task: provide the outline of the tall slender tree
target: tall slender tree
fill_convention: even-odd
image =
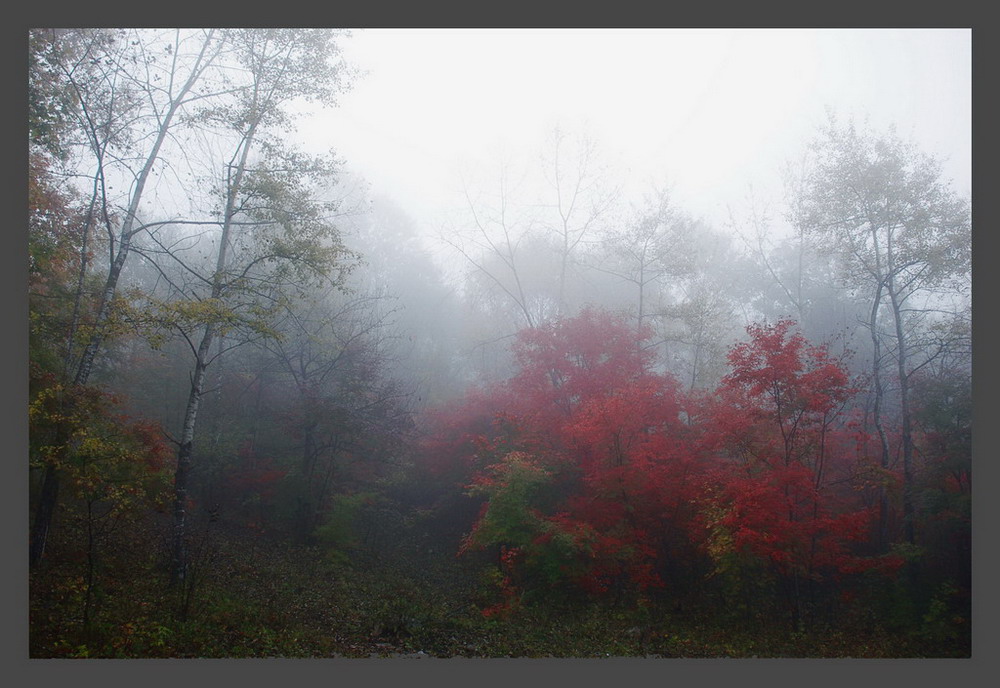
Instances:
[[[633,216],[621,228],[608,231],[603,238],[601,254],[591,267],[625,281],[636,288],[636,315],[638,328],[644,327],[646,318],[660,310],[662,305],[658,300],[668,286],[663,284],[668,277],[680,278],[690,273],[693,267],[693,233],[698,231],[693,221],[674,207],[666,190],[660,190],[646,198],[642,206],[634,209]]]
[[[558,257],[558,289],[556,302],[557,314],[564,317],[567,313],[567,283],[569,272],[580,246],[592,236],[617,202],[619,190],[610,184],[608,171],[601,163],[595,141],[585,134],[567,146],[567,134],[557,127],[551,133],[548,144],[543,153],[542,172],[552,191],[547,204],[555,213],[555,217],[547,223],[550,233],[555,239],[555,246]]]
[[[951,309],[953,302],[945,295],[967,293],[971,256],[971,217],[968,201],[952,190],[942,175],[940,162],[899,138],[893,130],[883,135],[850,123],[841,126],[832,118],[813,146],[815,160],[803,186],[799,220],[807,233],[840,259],[841,277],[870,306],[867,323],[873,343],[872,374],[875,391],[876,427],[880,428],[885,392],[885,360],[893,362],[898,396],[904,486],[903,491],[904,534],[907,541],[914,542],[914,444],[910,377],[921,364],[924,354],[915,348],[917,333],[935,313]],[[888,469],[887,443],[882,439],[882,464]]]
[[[185,322],[196,326],[185,333],[194,358],[189,395],[179,438],[173,514],[172,580],[184,581],[188,564],[186,547],[188,492],[195,461],[194,446],[196,422],[206,383],[207,368],[220,354],[212,354],[213,343],[237,324],[258,336],[275,336],[268,324],[269,309],[281,303],[295,288],[305,288],[316,279],[339,281],[347,253],[330,218],[336,204],[317,200],[324,185],[331,182],[337,167],[335,161],[299,154],[282,137],[291,122],[287,106],[298,98],[332,105],[342,82],[338,48],[333,31],[314,29],[242,29],[228,33],[236,66],[242,71],[233,79],[238,88],[231,103],[214,113],[220,123],[229,127],[235,146],[222,176],[221,194],[223,207],[218,235],[213,242],[214,265],[208,275],[194,275],[201,285],[175,310]],[[186,265],[173,251],[167,253],[180,264]]]
[[[162,159],[164,146],[182,124],[180,115],[195,102],[216,94],[205,84],[209,70],[222,47],[213,30],[201,32],[172,31],[168,34],[138,30],[45,30],[33,31],[31,43],[31,136],[72,161],[69,173],[89,180],[89,204],[81,219],[77,286],[64,343],[64,376],[68,385],[87,385],[97,357],[109,333],[118,286],[136,235],[151,226],[139,220],[149,183]],[[36,566],[43,553],[59,491],[59,475],[55,462],[45,467],[30,538],[30,563]],[[100,226],[106,231],[108,256],[104,281],[93,314],[84,328],[82,306],[85,279],[91,269],[92,235]],[[115,187],[127,189],[124,194],[115,194]]]

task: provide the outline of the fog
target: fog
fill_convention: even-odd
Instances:
[[[945,172],[961,193],[971,192],[971,30],[956,29],[732,30],[708,29],[479,29],[364,29],[343,42],[344,54],[362,74],[336,107],[300,124],[301,140],[323,147],[333,147],[382,194],[393,198],[417,218],[423,231],[434,232],[447,213],[464,207],[462,178],[472,170],[493,169],[504,155],[537,160],[547,133],[556,126],[570,132],[588,132],[636,194],[651,184],[670,184],[677,204],[719,228],[729,220],[729,208],[742,206],[750,191],[775,204],[781,199],[781,168],[802,158],[806,143],[832,110],[840,118],[868,119],[879,130],[894,125],[902,136],[915,139],[924,151],[946,160]]]
[[[463,315],[464,333],[451,341],[492,371],[514,331],[589,304],[635,310],[637,293],[608,262],[607,241],[630,230],[659,203],[689,230],[672,238],[674,257],[688,255],[642,288],[648,312],[685,302],[698,288],[720,295],[720,285],[698,287],[691,275],[715,269],[729,281],[728,327],[715,333],[718,361],[746,324],[762,317],[805,316],[780,298],[770,307],[738,299],[759,289],[757,271],[780,270],[767,254],[796,232],[789,220],[792,189],[809,164],[811,142],[831,119],[894,134],[942,162],[942,176],[959,195],[971,191],[971,32],[967,30],[530,30],[450,30],[364,29],[341,41],[344,58],[357,69],[357,76],[332,110],[306,109],[296,136],[304,147],[337,151],[353,183],[397,215],[431,258],[453,297],[475,306]],[[802,323],[813,335],[858,347],[853,314],[841,304],[821,322]],[[398,283],[396,294],[409,322],[433,323],[440,312],[415,312],[418,293]],[[684,359],[691,340],[686,339],[665,355],[673,361]],[[699,241],[718,244],[714,255],[683,248]],[[698,380],[698,370],[676,370],[683,379]],[[362,254],[377,249],[361,240],[353,244]],[[476,324],[484,307],[490,323]],[[461,312],[456,302],[442,312]]]
[[[28,206],[30,591],[31,657],[970,657],[971,648],[971,30],[561,30],[99,29],[29,30]]]

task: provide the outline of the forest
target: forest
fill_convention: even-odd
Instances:
[[[784,208],[752,208],[722,229],[686,212],[664,188],[629,197],[593,137],[554,129],[528,171],[544,183],[526,190],[521,171],[504,164],[465,189],[465,206],[436,237],[429,237],[392,198],[372,194],[349,160],[303,146],[293,134],[303,107],[330,107],[363,76],[341,54],[346,32],[327,29],[31,29],[28,36],[28,511],[28,646],[30,658],[791,657],[855,658],[970,657],[972,650],[972,509],[971,202],[953,189],[936,159],[896,132],[833,116],[802,147],[802,164],[789,168]]]

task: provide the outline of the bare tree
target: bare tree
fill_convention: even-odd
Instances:
[[[514,204],[509,164],[505,161],[500,167],[494,204],[483,204],[474,199],[472,191],[466,185],[465,196],[470,222],[468,227],[449,236],[442,236],[443,241],[462,255],[475,272],[500,290],[514,306],[527,327],[534,327],[539,318],[533,311],[530,295],[522,278],[522,270],[519,252],[524,241],[531,233],[531,221],[523,219]]]
[[[394,419],[405,411],[409,395],[401,385],[387,376],[394,337],[389,325],[393,310],[391,299],[380,293],[342,294],[339,289],[327,288],[296,299],[287,310],[280,327],[283,337],[264,340],[262,344],[274,361],[273,367],[284,372],[296,398],[293,423],[301,436],[300,459],[296,475],[299,480],[297,526],[300,538],[309,539],[328,505],[334,483],[336,459],[345,452],[357,449],[373,438],[392,432],[377,421],[389,415]],[[356,452],[365,457],[368,452]]]
[[[587,135],[580,136],[574,145],[567,142],[567,135],[557,127],[552,131],[547,148],[543,152],[542,171],[555,198],[542,203],[555,211],[555,220],[546,223],[550,232],[555,238],[559,259],[557,305],[558,315],[564,315],[567,310],[567,276],[575,254],[580,246],[609,215],[619,197],[619,188],[609,184],[608,173],[599,160],[596,143]]]
[[[658,300],[652,304],[652,313],[662,309],[659,300],[668,277],[679,280],[691,274],[694,266],[694,233],[699,231],[696,223],[672,206],[667,190],[660,190],[647,197],[641,207],[633,209],[632,217],[622,227],[608,231],[601,242],[601,252],[593,258],[591,268],[614,276],[636,287],[636,316],[638,325],[642,327],[651,310],[648,304],[650,296]]]

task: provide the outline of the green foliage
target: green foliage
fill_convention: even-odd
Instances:
[[[578,579],[586,573],[588,567],[587,562],[593,558],[598,535],[594,529],[585,523],[575,523],[568,529],[560,524],[548,521],[543,524],[541,537],[536,539],[526,551],[525,566],[535,579],[540,580],[549,592],[570,581]]]
[[[929,654],[947,648],[947,657],[953,652],[957,652],[955,656],[971,656],[968,650],[971,631],[971,621],[967,609],[962,609],[957,599],[959,591],[952,583],[945,582],[941,584],[931,599],[921,619],[916,635]]]
[[[315,536],[320,545],[327,548],[330,559],[338,564],[347,564],[352,553],[361,546],[358,525],[362,511],[378,499],[379,495],[371,491],[352,494],[337,494],[330,501],[329,509],[323,524],[316,529]]]
[[[219,336],[230,336],[237,333],[246,338],[263,337],[280,338],[281,334],[272,326],[273,319],[280,310],[279,303],[250,303],[230,302],[217,298],[206,298],[194,300],[164,300],[149,296],[133,293],[136,302],[127,304],[123,300],[123,314],[120,319],[127,319],[135,324],[135,329],[143,335],[155,351],[165,344],[169,331],[176,331],[191,337],[201,328],[212,327]]]
[[[106,505],[110,513],[158,506],[165,497],[167,450],[159,430],[154,424],[129,419],[118,412],[113,398],[94,388],[85,387],[69,388],[50,381],[41,382],[29,405],[28,416],[31,437],[30,454],[32,467],[52,466],[66,476],[74,497],[86,503]]]
[[[469,535],[463,547],[483,548],[502,545],[516,547],[526,547],[545,531],[544,519],[533,509],[533,501],[543,487],[550,482],[551,473],[538,465],[530,455],[522,452],[511,452],[489,469],[492,475],[479,478],[469,488],[470,495],[485,495],[487,499],[484,512]]]

